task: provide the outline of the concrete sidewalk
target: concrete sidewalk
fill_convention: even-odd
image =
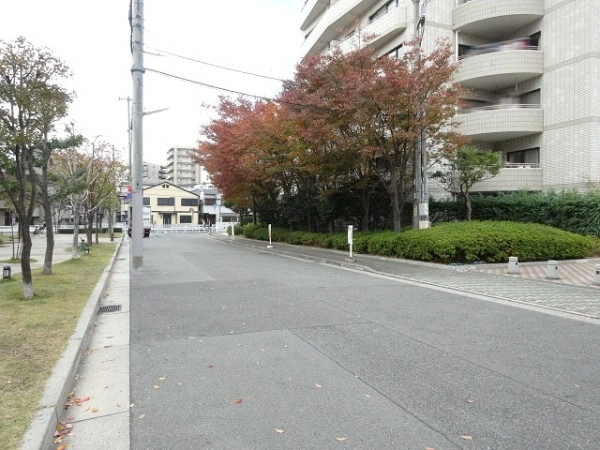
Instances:
[[[129,266],[128,245],[121,240],[109,264],[100,278],[81,314],[74,332],[46,384],[39,409],[23,438],[21,450],[49,450],[66,444],[76,435],[75,422],[79,425],[78,448],[100,449],[105,448],[117,449],[128,448],[129,388],[128,379],[129,311],[128,307],[129,291]],[[70,259],[69,245],[73,235],[61,235],[56,241],[54,263]],[[40,260],[32,262],[32,268],[42,268],[45,245],[36,245],[46,241],[37,237],[32,248],[32,258],[41,256]],[[126,448],[111,443],[108,448],[100,446],[111,433],[120,434],[116,442],[126,442]],[[117,314],[99,316],[99,306],[117,306]],[[102,435],[97,444],[89,442],[88,435],[93,435],[95,430]],[[110,424],[110,429],[104,431],[105,423],[89,422],[90,418],[105,420]],[[55,430],[64,436],[56,442]],[[91,430],[85,427],[91,425]],[[120,410],[123,414],[118,416]]]

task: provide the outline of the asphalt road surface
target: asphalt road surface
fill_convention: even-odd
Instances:
[[[131,276],[131,445],[133,449],[320,449],[600,449],[600,329],[593,324],[406,283],[396,279],[275,255],[264,251],[223,243],[198,234],[157,234],[144,241],[144,270]]]

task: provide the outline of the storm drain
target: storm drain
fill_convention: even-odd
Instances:
[[[108,305],[104,306],[101,306],[98,311],[98,314],[105,314],[109,313],[120,312],[121,310],[121,306],[123,305]]]

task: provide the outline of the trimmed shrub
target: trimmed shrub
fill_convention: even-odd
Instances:
[[[598,252],[600,248],[600,238],[583,236],[543,225],[530,223],[526,224],[513,222],[473,221],[472,222],[444,223],[425,230],[410,230],[399,233],[389,231],[354,234],[353,249],[355,253],[369,254],[442,263],[469,263],[479,261],[492,263],[507,262],[510,256],[517,256],[521,262],[534,261],[584,258]],[[345,251],[349,249],[346,233],[324,234],[294,231],[278,228],[272,228],[272,240],[297,245],[315,246]],[[255,239],[268,240],[268,227],[254,226],[244,226],[244,236]]]

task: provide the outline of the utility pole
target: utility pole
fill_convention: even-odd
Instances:
[[[133,83],[132,116],[132,134],[133,152],[131,164],[132,187],[131,228],[131,236],[132,240],[131,253],[132,270],[140,270],[143,266],[143,176],[142,171],[143,157],[143,75],[145,71],[143,61],[143,0],[133,0],[132,7],[132,50],[133,62],[131,70]]]
[[[419,129],[419,134],[415,140],[414,145],[414,182],[415,192],[413,206],[413,229],[423,229],[429,227],[429,221],[427,181],[427,160],[426,137],[423,129]],[[421,50],[422,40],[424,32],[426,6],[431,0],[422,0],[423,4],[421,6],[421,0],[412,0],[414,9],[414,36],[417,41],[419,51]],[[420,54],[417,54],[417,58],[420,58]],[[419,112],[424,114],[425,112]]]

